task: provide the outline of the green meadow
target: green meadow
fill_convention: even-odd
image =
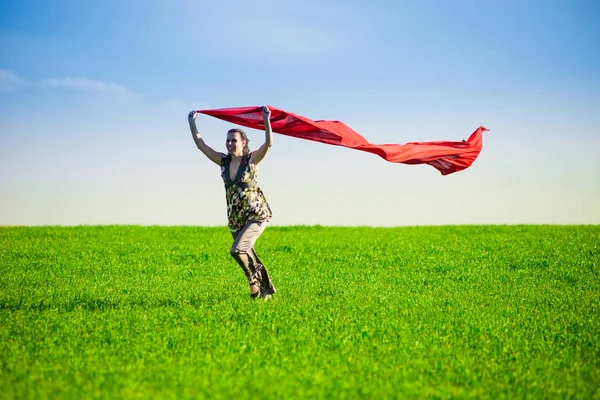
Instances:
[[[85,226],[77,227],[0,227],[0,398],[186,399],[191,398],[240,399],[324,398],[341,399],[370,398],[563,398],[600,399],[600,226],[457,226],[384,228],[352,227],[268,227],[256,248],[267,265],[278,291],[269,302],[249,299],[247,281],[229,254],[231,237],[226,228],[113,226]]]

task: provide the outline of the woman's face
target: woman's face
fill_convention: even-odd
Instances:
[[[241,137],[240,133],[236,131],[232,132],[228,132],[227,135],[226,146],[228,153],[234,156],[239,156],[243,155],[243,149],[246,143]]]

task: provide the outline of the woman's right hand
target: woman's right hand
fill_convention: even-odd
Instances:
[[[188,122],[194,122],[197,117],[198,113],[195,111],[190,111],[190,113],[188,115]]]
[[[262,107],[262,115],[263,119],[267,121],[270,120],[271,112],[271,111],[266,105]]]

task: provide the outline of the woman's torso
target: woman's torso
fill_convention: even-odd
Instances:
[[[243,155],[239,160],[239,164],[233,159],[231,155],[223,155],[221,162],[221,176],[225,184],[227,205],[228,225],[232,231],[239,231],[249,221],[268,221],[272,215],[269,205],[263,193],[257,184],[258,167],[252,160],[251,154]],[[236,170],[236,165],[239,165]]]

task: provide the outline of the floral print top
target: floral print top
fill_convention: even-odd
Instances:
[[[263,193],[257,184],[258,166],[254,164],[251,155],[249,154],[243,156],[241,163],[234,180],[230,180],[229,168],[231,161],[231,155],[223,155],[221,161],[221,175],[225,185],[227,206],[228,226],[231,231],[236,232],[242,229],[248,221],[268,221],[272,217],[272,213],[268,203]]]

